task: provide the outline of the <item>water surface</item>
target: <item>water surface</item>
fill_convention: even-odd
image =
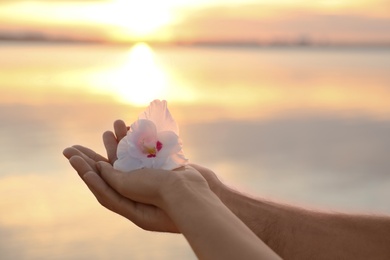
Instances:
[[[186,154],[192,161],[210,167],[228,184],[255,196],[317,209],[374,214],[390,214],[388,199],[390,195],[390,101],[390,50],[362,49],[248,48],[151,48],[147,46],[127,47],[92,45],[4,44],[0,45],[0,199],[0,248],[2,259],[187,259],[195,258],[184,238],[179,235],[150,233],[141,230],[128,221],[106,210],[99,205],[62,156],[62,149],[73,144],[84,144],[104,154],[101,135],[119,117],[131,123],[152,98],[166,98],[180,126]]]

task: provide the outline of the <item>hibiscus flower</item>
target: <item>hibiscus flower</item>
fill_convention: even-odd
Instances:
[[[144,168],[155,168],[169,170],[175,169],[188,164],[188,159],[185,158],[182,147],[182,143],[179,137],[179,129],[177,124],[168,110],[166,101],[154,100],[144,112],[140,114],[137,121],[132,124],[126,136],[119,142],[117,150],[117,160],[114,164],[115,169],[128,172],[134,170]]]

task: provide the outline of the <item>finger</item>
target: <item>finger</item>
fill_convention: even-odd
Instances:
[[[77,155],[73,155],[69,160],[69,161],[72,166],[77,172],[82,179],[84,175],[85,174],[88,172],[93,171],[95,170],[81,157]]]
[[[83,179],[86,184],[101,205],[112,211],[128,218],[131,220],[135,217],[134,214],[136,207],[136,203],[124,197],[119,194],[113,189],[97,174],[94,172],[90,171],[84,174]]]
[[[128,129],[126,126],[125,122],[122,120],[117,120],[114,122],[114,126],[115,134],[117,138],[118,142],[124,137],[126,136]]]
[[[89,165],[92,170],[97,171],[96,164],[96,162],[80,151],[74,147],[69,147],[64,150],[63,153],[70,161],[71,157],[76,156],[80,157]]]
[[[103,135],[103,141],[107,154],[108,160],[112,165],[117,159],[117,150],[118,142],[113,132],[109,131],[106,131]]]
[[[109,162],[108,161],[108,160],[104,157],[94,151],[93,150],[83,146],[79,145],[74,145],[73,147],[80,151],[80,152],[84,154],[96,162],[101,161]]]
[[[77,155],[73,155],[69,160],[73,168],[77,171],[79,175],[84,181],[88,187],[95,196],[101,205],[102,205],[110,210],[128,218],[132,220],[139,218],[136,213],[136,203],[122,196],[109,186],[83,158]]]
[[[102,180],[99,176],[83,158],[79,156],[75,155],[70,158],[69,160],[72,166],[78,173],[101,204],[107,208],[117,213],[121,214],[123,208],[127,207],[134,208],[134,202],[127,200],[116,192]]]

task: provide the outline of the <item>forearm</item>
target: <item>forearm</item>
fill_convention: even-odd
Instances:
[[[251,198],[235,191],[229,188],[225,187],[218,192],[221,199],[251,230],[279,255],[286,259],[390,259],[390,218],[373,217],[363,216],[353,216],[334,214],[319,213],[279,204]]]
[[[169,214],[188,241],[199,258],[204,259],[281,259],[271,250],[240,220],[221,202],[217,196],[209,190],[199,193],[191,191],[181,194],[179,199],[171,201],[167,210]]]

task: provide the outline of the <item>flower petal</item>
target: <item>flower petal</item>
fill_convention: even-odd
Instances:
[[[155,157],[153,158],[147,158],[142,160],[145,168],[150,168],[161,169],[165,162],[166,161],[166,157],[160,157],[162,158]]]
[[[174,133],[170,131],[166,131],[158,133],[158,140],[162,143],[162,147],[160,151],[157,153],[157,157],[166,157],[178,152],[182,149],[181,141],[178,136]]]
[[[173,170],[183,166],[187,165],[188,161],[189,160],[185,158],[183,153],[182,152],[180,153],[174,154],[168,157],[161,169],[168,170]]]
[[[156,138],[157,136],[157,129],[156,125],[153,121],[145,119],[139,119],[131,125],[130,129],[130,133],[133,133],[134,138],[137,139],[142,138],[140,137]]]
[[[124,158],[128,156],[129,148],[128,138],[126,135],[125,137],[121,139],[122,140],[118,143],[117,152],[117,158],[119,159]]]
[[[130,132],[128,132],[127,136],[124,137],[119,143],[117,149],[117,158],[120,159],[128,157],[138,158],[142,158],[144,155],[135,142],[133,141],[134,137],[134,133]]]
[[[140,160],[139,159],[128,156],[129,157],[124,157],[115,161],[113,167],[114,165],[114,169],[122,171],[127,172],[139,169],[144,167],[143,162]]]
[[[179,135],[179,129],[177,124],[171,115],[167,107],[167,103],[164,99],[163,101],[158,100],[154,100],[144,112],[139,115],[139,119],[147,119],[153,121],[157,128],[158,133],[159,132],[164,131],[171,131]]]
[[[164,165],[160,168],[167,170],[172,170],[185,165],[188,163],[188,159],[184,155],[182,148],[182,144],[180,139],[177,135],[172,132],[162,132],[158,134],[158,139],[163,143],[163,147],[156,157],[161,157],[166,158]]]
[[[178,153],[177,153],[174,155],[170,157],[177,165],[182,166],[187,165],[189,160],[185,157],[183,150],[182,150]]]

